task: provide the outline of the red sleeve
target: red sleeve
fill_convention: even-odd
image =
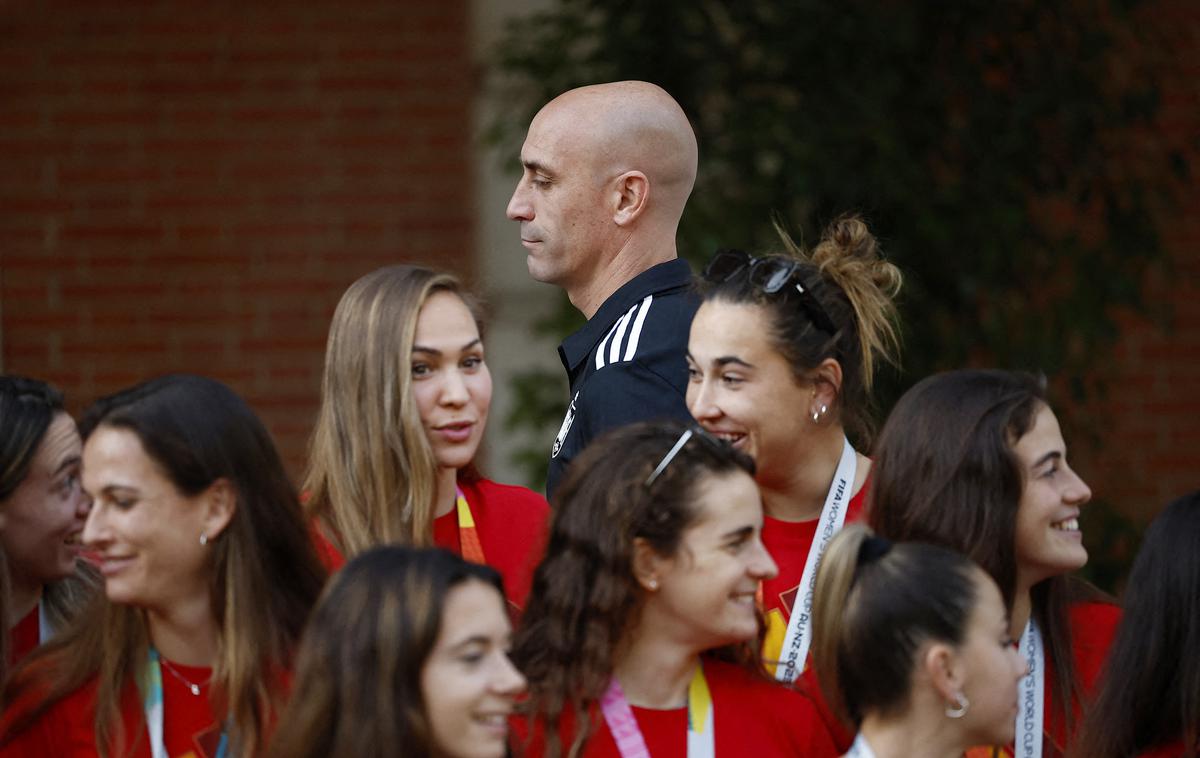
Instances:
[[[98,755],[94,735],[94,712],[96,693],[96,680],[94,679],[52,706],[35,722],[0,749],[0,758],[29,758],[33,756],[54,756],[58,758],[93,758]],[[135,688],[131,685],[122,692],[121,711],[127,740],[133,740],[144,728],[142,715]],[[136,749],[130,754],[130,758],[151,758],[147,741],[144,737],[137,741]]]

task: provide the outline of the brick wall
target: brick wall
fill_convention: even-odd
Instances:
[[[1109,359],[1113,369],[1108,400],[1095,408],[1099,428],[1105,429],[1101,451],[1085,454],[1082,469],[1096,493],[1139,521],[1149,520],[1167,501],[1200,487],[1200,85],[1200,4],[1170,0],[1147,4],[1140,12],[1148,30],[1161,40],[1162,46],[1142,53],[1154,56],[1163,106],[1156,134],[1138,136],[1185,146],[1193,174],[1190,184],[1181,184],[1178,207],[1160,213],[1162,240],[1171,257],[1173,270],[1150,277],[1143,292],[1153,307],[1166,306],[1172,317],[1164,327],[1152,319],[1121,316],[1122,338]],[[1130,141],[1130,150],[1138,150],[1137,142]]]
[[[72,408],[145,377],[172,371],[202,372],[224,380],[244,395],[269,425],[293,471],[298,473],[315,408],[328,321],[341,291],[357,276],[387,263],[421,260],[463,271],[471,267],[472,225],[469,116],[473,89],[466,0],[212,3],[106,1],[102,2],[9,2],[0,7],[0,328],[3,371],[43,377],[66,390]]]

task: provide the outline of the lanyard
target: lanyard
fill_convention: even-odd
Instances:
[[[641,731],[618,681],[614,676],[600,702],[602,713],[622,758],[651,758]],[[713,758],[715,750],[712,698],[701,666],[699,662],[688,688],[688,715],[687,758]]]
[[[1041,758],[1043,745],[1045,657],[1041,634],[1035,622],[1031,617],[1022,635],[1019,645],[1028,662],[1029,672],[1019,683],[1019,707],[1016,725],[1014,748],[1014,758]]]
[[[863,735],[861,731],[856,737],[849,751],[842,756],[842,758],[876,758],[875,754]]]
[[[775,669],[776,680],[792,683],[804,668],[812,637],[811,613],[817,572],[821,557],[832,538],[845,524],[847,507],[856,473],[857,456],[848,439],[844,438],[843,451],[823,507],[801,577],[800,590],[793,606],[781,650],[781,659]]]
[[[461,556],[468,561],[479,564],[485,564],[485,557],[479,537],[474,518],[462,489],[456,486],[456,507],[460,541]]]
[[[164,728],[164,707],[161,663],[157,650],[151,647],[148,653],[148,663],[141,687],[152,758],[169,758],[165,745]],[[223,729],[215,758],[228,758],[228,731]]]
[[[46,611],[44,599],[39,599],[38,604],[39,645],[47,642],[52,639],[56,631],[50,621]],[[43,596],[45,591],[43,588]]]

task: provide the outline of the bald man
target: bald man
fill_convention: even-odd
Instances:
[[[589,322],[561,344],[558,350],[570,383],[571,402],[551,451],[546,493],[551,497],[569,462],[595,437],[607,429],[637,421],[674,417],[691,419],[685,403],[687,372],[685,356],[690,324],[698,303],[690,289],[691,273],[686,262],[677,258],[676,237],[679,221],[697,174],[697,142],[686,115],[670,95],[652,83],[629,81],[583,87],[568,91],[545,105],[532,121],[520,155],[524,171],[507,208],[508,218],[518,221],[532,278],[560,286]]]

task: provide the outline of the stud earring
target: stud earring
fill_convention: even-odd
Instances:
[[[962,718],[967,712],[970,705],[969,701],[962,692],[955,693],[955,703],[954,707],[946,707],[945,712],[947,717],[955,719]]]
[[[657,590],[658,586],[658,583],[656,579],[651,579],[647,582],[649,589],[653,590]]]
[[[814,424],[819,423],[821,419],[826,413],[828,411],[828,407],[823,403],[819,408],[819,410],[812,412],[812,419]]]
[[[206,546],[208,542],[208,537],[206,533],[201,533],[199,540],[199,544],[202,546]]]

